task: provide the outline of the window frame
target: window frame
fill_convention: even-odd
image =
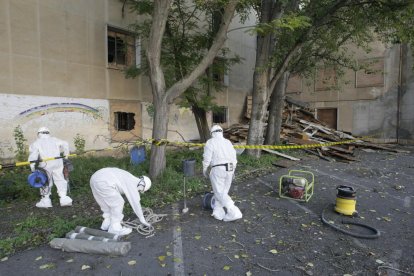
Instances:
[[[108,68],[122,70],[134,65],[139,65],[140,61],[140,54],[139,39],[132,33],[117,27],[107,25],[106,32],[106,62]],[[118,53],[117,46],[117,38],[123,41],[124,46],[126,45],[125,57],[123,58],[124,64],[118,62],[117,51]],[[114,38],[114,55],[113,60],[111,63],[109,59],[110,51],[110,44],[109,39],[110,37]]]
[[[136,124],[135,118],[136,114],[132,112],[127,112],[118,111],[114,112],[114,130],[117,131],[131,131],[135,129],[135,122]],[[122,122],[122,126],[120,128],[120,120],[126,122]]]
[[[220,114],[217,114],[217,111],[213,110],[212,111],[212,123],[215,124],[223,124],[228,123],[229,119],[228,116],[228,112],[229,110],[227,106],[219,106],[219,109],[222,109],[222,113],[221,111]],[[222,120],[214,120],[221,117],[224,119]]]

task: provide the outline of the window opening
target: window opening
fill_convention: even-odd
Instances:
[[[119,112],[115,112],[115,129],[119,131],[126,131],[133,130],[135,126],[135,118],[134,120],[135,114],[133,113]]]
[[[219,124],[226,123],[227,121],[227,112],[228,108],[223,106],[222,106],[213,111],[213,123]]]

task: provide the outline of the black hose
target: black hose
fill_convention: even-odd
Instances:
[[[323,223],[333,228],[338,231],[343,233],[357,238],[372,239],[378,238],[380,236],[380,232],[375,228],[371,226],[365,224],[349,221],[344,221],[340,222],[343,224],[347,224],[354,225],[369,229],[374,233],[372,234],[360,234],[345,230],[327,221],[324,216],[325,211],[331,204],[326,207],[323,210],[321,215],[321,219]]]

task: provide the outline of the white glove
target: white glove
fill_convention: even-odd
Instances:
[[[203,168],[203,174],[205,178],[208,178],[208,171],[206,167],[204,170]]]

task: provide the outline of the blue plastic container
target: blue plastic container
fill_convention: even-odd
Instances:
[[[138,165],[146,160],[146,157],[145,146],[134,146],[130,151],[130,160],[131,164],[136,165]]]

